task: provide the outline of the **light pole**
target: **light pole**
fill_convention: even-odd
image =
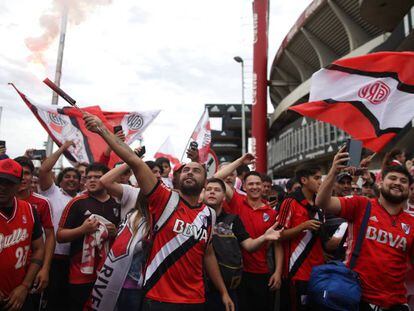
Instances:
[[[235,56],[234,59],[237,62],[241,64],[242,90],[241,110],[242,124],[242,139],[242,155],[246,153],[246,128],[245,109],[245,102],[244,93],[245,89],[244,84],[244,59],[239,56]]]

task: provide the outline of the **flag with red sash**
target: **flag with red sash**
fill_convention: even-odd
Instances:
[[[355,139],[363,141],[363,146],[373,151],[378,152],[409,122],[414,118],[414,74],[412,69],[414,65],[414,52],[380,52],[352,58],[338,60],[315,73],[312,78],[309,102],[288,108],[309,117],[332,124],[342,129]]]
[[[194,141],[198,143],[199,153],[199,158],[201,163],[206,163],[208,159],[209,155],[211,140],[211,130],[208,110],[205,109],[191,136],[190,142]]]
[[[168,136],[164,142],[158,150],[154,155],[154,158],[157,159],[161,157],[167,158],[172,164],[173,168],[174,167],[180,163],[177,157],[172,143],[169,136]]]
[[[74,141],[75,146],[70,146],[65,154],[66,158],[73,164],[83,162],[88,163],[98,162],[107,147],[106,142],[98,135],[87,130],[83,121],[81,111],[72,107],[61,107],[54,105],[44,105],[35,103],[13,85],[12,85],[25,103],[56,144],[60,146],[66,141],[70,140]],[[101,119],[106,127],[111,131],[113,130],[113,124],[117,125],[125,123],[126,134],[128,138],[128,143],[131,143],[152,121],[147,119],[139,121],[141,127],[135,124],[131,120],[128,125],[128,116],[137,116],[137,112],[130,113],[124,112],[105,112],[101,110],[99,106],[89,106],[81,109],[84,111],[97,116]],[[159,113],[152,113],[151,116],[155,117]]]

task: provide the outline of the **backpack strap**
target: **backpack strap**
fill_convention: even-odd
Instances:
[[[215,210],[209,206],[208,207],[210,212],[211,218],[211,230],[209,240],[210,242],[212,238],[214,233],[214,229],[216,222],[216,216],[217,218]]]
[[[174,212],[176,209],[178,205],[180,197],[178,193],[174,191],[171,191],[171,194],[166,206],[165,207],[160,217],[154,227],[154,232],[158,232],[161,228],[168,220]]]
[[[352,269],[355,267],[357,258],[359,257],[360,252],[363,240],[366,233],[368,223],[371,211],[371,201],[369,200],[367,205],[363,219],[357,239],[352,256],[350,262],[350,269]]]

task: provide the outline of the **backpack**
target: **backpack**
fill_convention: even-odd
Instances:
[[[370,215],[371,209],[371,201],[368,202],[353,253],[351,259],[349,268],[343,263],[339,261],[332,261],[324,265],[317,266],[312,269],[311,276],[308,285],[308,302],[311,307],[319,310],[334,311],[358,311],[361,298],[361,289],[358,274],[352,270],[355,266],[357,258],[358,258]]]
[[[242,256],[239,242],[234,234],[232,230],[233,223],[237,216],[238,215],[228,214],[224,218],[220,223],[216,223],[214,235],[212,237],[212,243],[221,273],[223,279],[227,289],[235,289],[240,285],[242,274],[243,265],[242,262]]]

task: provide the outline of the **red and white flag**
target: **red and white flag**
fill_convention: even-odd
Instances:
[[[179,160],[176,156],[176,154],[172,143],[169,136],[168,136],[164,142],[158,150],[154,155],[154,158],[157,159],[163,157],[168,159],[172,164],[173,168],[174,166],[180,164]]]
[[[71,107],[59,107],[55,105],[44,105],[35,103],[29,99],[13,85],[13,86],[22,99],[54,141],[59,146],[69,140],[75,141],[75,147],[70,146],[64,156],[73,164],[82,162],[89,163],[98,162],[107,147],[106,142],[98,135],[87,130],[82,119],[82,114],[78,109]],[[97,116],[101,119],[107,128],[112,131],[114,125],[122,124],[128,138],[127,143],[130,143],[140,135],[158,114],[159,112],[140,113],[136,112],[129,113],[125,112],[105,112],[101,110],[99,106],[84,107],[82,110]]]
[[[342,129],[355,139],[363,142],[364,147],[376,152],[380,151],[402,128],[414,118],[414,65],[414,52],[380,52],[352,58],[338,60],[315,73],[312,77],[312,81],[309,102],[288,108],[306,116],[332,124]]]
[[[122,126],[125,136],[126,140],[125,141],[128,145],[138,139],[142,139],[142,134],[146,129],[158,115],[160,112],[160,110],[152,110],[150,111],[144,111],[140,112],[136,111],[132,112],[108,112],[104,111],[103,113],[109,123],[112,127],[120,125]]]
[[[204,163],[208,160],[210,148],[211,140],[211,130],[208,111],[206,108],[203,114],[196,126],[191,136],[190,142],[195,141],[198,143],[200,163]]]

